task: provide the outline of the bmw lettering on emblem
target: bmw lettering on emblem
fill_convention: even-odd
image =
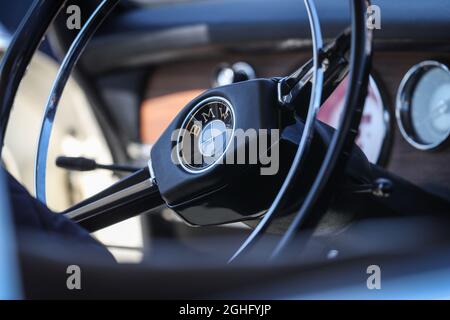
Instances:
[[[179,162],[184,169],[191,173],[198,173],[203,172],[211,168],[222,159],[231,142],[234,130],[235,124],[234,112],[231,103],[222,97],[211,97],[199,103],[189,114],[183,123],[178,137],[177,152]]]

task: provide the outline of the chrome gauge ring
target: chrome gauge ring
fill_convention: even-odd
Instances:
[[[409,144],[420,150],[432,150],[441,146],[450,139],[450,72],[447,66],[437,61],[424,61],[412,67],[407,73],[401,82],[397,96],[396,105],[396,117],[399,128],[402,135]]]

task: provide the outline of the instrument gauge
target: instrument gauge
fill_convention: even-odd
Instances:
[[[391,136],[391,118],[388,108],[383,98],[382,92],[378,84],[374,78],[370,76],[369,86],[362,117],[357,136],[356,142],[371,163],[382,165],[385,163],[387,156],[389,152]],[[324,103],[318,113],[318,119],[323,122],[337,129],[345,106],[345,101],[348,84],[348,77],[341,82],[341,83]]]
[[[436,61],[425,61],[411,68],[405,76],[400,85],[397,97],[396,116],[400,131],[406,141],[419,150],[430,150],[435,149],[442,145],[449,140],[450,134],[450,73],[448,67]]]

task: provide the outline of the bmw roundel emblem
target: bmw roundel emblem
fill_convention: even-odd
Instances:
[[[184,121],[180,129],[177,142],[177,154],[180,165],[187,171],[191,173],[199,173],[210,169],[222,159],[232,140],[235,127],[235,120],[234,111],[230,102],[222,97],[211,97],[202,101],[193,108]]]

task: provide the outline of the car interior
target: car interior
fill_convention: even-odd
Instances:
[[[0,298],[19,299],[436,299],[449,298],[450,194],[450,4],[444,0],[415,1],[359,0],[33,0],[16,7],[17,19],[0,5],[0,80],[0,145],[2,168],[0,182]],[[76,264],[82,271],[82,290],[67,289],[68,267]],[[381,269],[383,288],[369,288],[370,265]],[[41,221],[41,228],[33,227],[26,219],[45,216],[55,223]]]

